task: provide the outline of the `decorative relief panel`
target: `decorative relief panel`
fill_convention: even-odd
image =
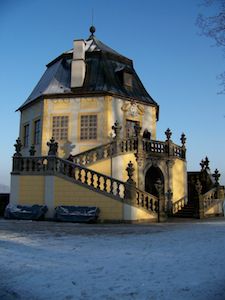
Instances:
[[[137,102],[134,101],[130,102],[125,102],[122,107],[123,108],[121,108],[123,112],[124,112],[129,116],[134,117],[138,117],[139,115],[143,115],[144,113],[144,106],[136,103]]]
[[[82,98],[80,101],[80,108],[83,109],[93,109],[97,108],[98,104],[98,102],[96,98]]]

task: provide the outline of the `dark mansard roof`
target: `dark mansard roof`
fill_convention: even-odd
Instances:
[[[78,88],[70,88],[71,78],[71,65],[73,54],[73,50],[64,53],[48,64],[45,72],[36,86],[26,101],[18,108],[21,110],[37,100],[42,99],[44,95],[50,97],[75,96],[104,95],[112,95],[128,99],[135,100],[144,104],[156,106],[158,111],[158,105],[152,98],[145,89],[133,67],[133,62],[109,47],[97,39],[93,34],[86,41],[85,57],[86,69],[85,79],[83,86]],[[126,72],[132,75],[132,87],[126,87],[121,80],[121,72]]]

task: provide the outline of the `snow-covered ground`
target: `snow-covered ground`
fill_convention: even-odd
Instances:
[[[204,221],[168,223],[143,225],[87,225],[47,222],[13,221],[0,219],[0,299],[20,299],[24,300],[43,299],[133,299],[184,299],[221,300],[225,299],[225,224],[224,219]]]

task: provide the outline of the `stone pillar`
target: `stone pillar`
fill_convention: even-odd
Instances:
[[[125,193],[124,197],[126,201],[132,205],[132,204],[136,204],[136,183],[133,179],[134,169],[133,164],[130,160],[126,169],[128,175],[128,179],[126,183],[125,184]]]
[[[167,193],[174,195],[173,194],[173,184],[172,169],[174,164],[174,160],[170,159],[169,158],[166,162],[167,170]],[[166,197],[166,201],[165,205],[166,207],[170,207],[172,204],[173,203],[168,203],[169,199],[170,198]],[[169,200],[172,201],[172,198]]]
[[[48,162],[47,167],[48,171],[53,172],[55,171],[56,167],[55,162],[56,164],[56,159],[55,159],[57,155],[58,148],[58,144],[54,139],[54,137],[53,136],[49,142],[47,142],[47,146],[49,147],[48,156]]]
[[[158,193],[158,221],[159,223],[162,219],[165,220],[165,209],[164,205],[165,201],[163,187],[163,185],[160,179],[158,179],[155,184],[155,187]]]
[[[204,203],[202,193],[202,187],[201,183],[199,179],[197,179],[195,186],[195,188],[197,196],[198,210],[196,214],[200,219],[204,218]]]
[[[173,214],[173,203],[172,199],[173,197],[173,193],[171,189],[168,189],[167,193],[166,194],[167,198],[166,209],[168,216],[172,216]]]
[[[48,210],[46,214],[46,218],[53,219],[54,217],[55,210],[54,209],[54,176],[45,176],[45,184],[44,197],[45,203],[44,203],[48,208]]]

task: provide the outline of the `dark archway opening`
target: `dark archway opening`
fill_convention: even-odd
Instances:
[[[146,173],[145,178],[145,191],[153,195],[158,197],[158,193],[156,189],[155,185],[158,179],[160,179],[164,187],[164,177],[162,171],[157,167],[152,167],[154,166],[150,167]]]

